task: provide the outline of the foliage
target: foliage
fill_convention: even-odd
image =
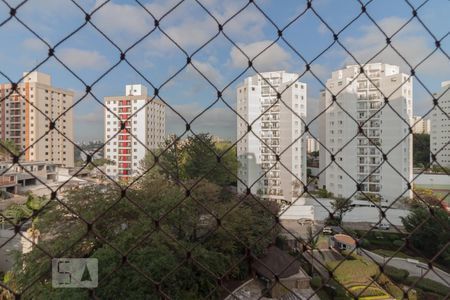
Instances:
[[[439,256],[440,260],[450,257],[450,249],[446,246],[450,238],[450,220],[446,211],[439,208],[433,209],[433,216],[430,211],[422,207],[419,207],[412,210],[407,217],[402,218],[402,222],[406,231],[410,234],[409,241],[412,246],[423,254],[428,257],[433,257],[443,249],[447,249]]]
[[[8,218],[11,222],[15,224],[19,224],[23,220],[32,217],[33,211],[38,210],[44,206],[48,200],[44,197],[40,197],[29,195],[25,204],[12,204],[6,208],[7,209],[3,212],[4,216]]]
[[[317,196],[317,197],[322,198],[329,198],[333,197],[333,193],[332,192],[328,192],[325,188],[321,189],[317,189],[315,192]]]
[[[450,174],[450,168],[448,167],[438,165],[434,165],[431,167],[431,171],[437,173],[443,173]]]
[[[104,158],[98,158],[100,159],[96,159],[92,160],[92,163],[89,163],[86,167],[87,170],[92,170],[96,167],[100,167],[106,165],[113,165],[114,163],[114,161]]]
[[[413,134],[413,162],[414,166],[419,167],[428,166],[430,162],[430,135],[428,134]]]
[[[20,149],[12,140],[6,139],[7,140],[0,141],[0,160],[7,160],[11,158],[11,153],[15,155],[19,155],[20,153]]]
[[[409,276],[409,272],[406,270],[400,269],[390,266],[386,265],[383,269],[383,273],[393,280],[399,283],[401,283]]]
[[[381,286],[390,294],[396,299],[398,300],[402,300],[404,295],[402,289],[395,284],[384,274],[380,274],[376,279],[377,279],[377,283]]]
[[[138,187],[126,191],[127,199],[121,199],[121,191],[115,186],[90,186],[69,191],[64,200],[71,212],[57,202],[48,203],[35,224],[42,237],[38,242],[41,249],[45,249],[51,253],[60,253],[65,250],[64,255],[68,257],[93,257],[99,260],[99,278],[106,278],[111,271],[115,275],[110,277],[95,291],[97,297],[103,299],[158,299],[162,297],[146,277],[161,283],[160,288],[173,299],[194,299],[206,297],[210,293],[209,299],[218,297],[216,287],[217,277],[224,275],[224,279],[242,280],[250,274],[247,263],[238,263],[249,249],[255,255],[259,255],[274,240],[277,233],[272,215],[277,213],[277,205],[261,200],[261,205],[250,199],[241,200],[237,195],[228,192],[224,194],[224,188],[204,180],[194,187],[187,199],[185,189],[164,178],[156,178],[145,175]],[[22,299],[86,299],[86,292],[78,289],[52,289],[48,266],[51,262],[50,258],[36,246],[32,251],[21,256],[14,269],[13,283],[21,290],[31,282],[42,276],[34,285],[23,294]],[[87,226],[77,215],[90,222],[98,218],[93,226],[94,232],[87,230]],[[132,249],[124,261],[121,254]],[[219,227],[215,217],[222,217]]]
[[[11,204],[3,213],[4,216],[9,219],[12,223],[17,224],[19,224],[23,219],[30,218],[32,214],[32,210],[27,207],[26,205],[20,204]]]
[[[360,247],[365,248],[369,247],[371,243],[370,244],[370,240],[366,239],[363,239],[359,240],[359,243]]]
[[[210,134],[196,134],[198,135],[188,137],[186,141],[180,142],[175,136],[171,136],[166,140],[161,148],[154,153],[159,158],[156,164],[154,154],[149,154],[144,161],[143,168],[146,172],[150,168],[150,173],[154,176],[160,176],[177,182],[185,180],[191,180],[206,177],[209,181],[222,186],[232,185],[236,185],[238,164],[235,146],[228,142],[215,142]],[[217,158],[220,157],[220,162]]]
[[[311,286],[314,290],[320,288],[322,285],[322,279],[321,277],[316,275],[311,278],[310,283]]]
[[[332,201],[332,208],[337,214],[336,218],[339,225],[340,224],[342,223],[343,217],[346,213],[352,210],[353,210],[354,206],[352,204],[352,199],[341,198],[337,198]]]
[[[393,246],[400,248],[404,246],[405,244],[405,242],[401,240],[395,240],[392,242]]]
[[[364,194],[360,192],[356,195],[356,199],[361,200],[369,201],[374,203],[378,203],[381,202],[382,198],[380,195],[371,193],[364,193]]]
[[[411,205],[414,207],[418,207],[423,206],[423,207],[430,206],[440,206],[441,199],[438,198],[433,191],[434,190],[423,188],[414,188],[414,192],[412,201]]]
[[[419,279],[420,278],[415,276],[411,276],[407,278],[405,283],[411,286],[413,286],[419,288],[424,291],[438,294],[442,296],[447,296],[450,292],[450,287],[444,285],[440,283],[427,278],[423,278]]]
[[[32,210],[38,210],[42,208],[48,201],[46,197],[42,196],[34,196],[33,194],[29,194],[27,199],[26,206],[28,208]]]

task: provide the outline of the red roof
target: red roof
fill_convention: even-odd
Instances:
[[[336,240],[336,241],[340,243],[349,245],[356,246],[356,240],[350,236],[345,234],[337,234],[332,237]]]

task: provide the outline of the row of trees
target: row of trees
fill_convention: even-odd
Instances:
[[[267,246],[275,241],[278,231],[274,217],[278,212],[278,206],[268,201],[240,196],[229,190],[228,186],[233,180],[220,166],[215,158],[205,147],[213,146],[219,152],[222,146],[212,142],[209,135],[203,135],[207,142],[205,146],[198,138],[190,138],[186,144],[160,149],[160,162],[134,185],[126,189],[126,198],[121,198],[123,192],[116,186],[92,186],[70,191],[64,196],[63,205],[53,199],[41,213],[36,225],[42,235],[39,244],[29,253],[21,256],[12,272],[8,274],[7,285],[20,292],[35,282],[22,296],[23,299],[81,299],[87,297],[87,291],[80,289],[51,289],[51,258],[46,253],[56,257],[88,257],[97,258],[99,263],[99,287],[95,289],[95,295],[102,299],[160,299],[162,292],[174,299],[218,298],[223,289],[218,282],[218,277],[225,281],[246,279],[250,273],[249,267],[251,259],[248,254],[259,256]],[[234,167],[237,163],[226,157],[227,164]],[[153,165],[153,160],[149,157],[144,165]],[[196,182],[207,172],[206,179]],[[191,187],[188,193],[183,186]]]

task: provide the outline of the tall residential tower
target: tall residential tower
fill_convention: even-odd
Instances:
[[[319,119],[319,136],[326,149],[321,148],[320,155],[320,170],[326,169],[320,176],[319,185],[331,192],[337,197],[349,197],[357,194],[358,186],[364,193],[379,197],[388,202],[394,201],[398,197],[412,197],[411,191],[407,187],[412,178],[412,137],[409,133],[409,127],[412,117],[413,86],[411,77],[400,72],[398,66],[379,63],[369,63],[364,68],[364,73],[360,74],[360,66],[350,65],[343,69],[333,72],[331,78],[326,83],[327,90],[321,93],[320,111],[326,111]],[[389,162],[383,162],[383,152]],[[389,104],[383,107],[386,97]]]
[[[107,175],[114,179],[128,180],[131,176],[139,174],[141,167],[141,162],[144,158],[148,149],[152,150],[158,148],[164,139],[165,133],[165,104],[159,100],[148,96],[146,87],[142,85],[126,85],[125,92],[125,96],[105,97],[104,101],[107,108],[105,111],[105,157],[114,162],[112,165],[107,165],[106,170]],[[121,128],[124,122],[125,127]]]
[[[6,99],[0,103],[0,133],[2,141],[9,140],[13,142],[22,150],[27,149],[21,159],[28,161],[40,161],[49,162],[67,167],[74,167],[73,124],[72,109],[69,109],[73,103],[74,92],[52,86],[50,75],[34,71],[30,73],[24,73],[23,82],[18,84],[16,91],[12,90],[11,84],[0,84],[0,99]]]
[[[304,143],[304,121],[306,117],[306,84],[297,81],[298,75],[281,71],[276,72],[268,72],[246,78],[242,84],[237,87],[237,111],[239,115],[237,121],[237,153],[240,165],[238,176],[245,184],[238,181],[238,192],[246,192],[246,186],[251,187],[252,193],[261,195],[261,197],[266,198],[280,202],[284,201],[289,202],[295,201],[302,191],[302,182],[306,184],[306,151]]]
[[[431,114],[431,123],[430,146],[430,150],[432,154],[436,155],[436,162],[445,167],[450,167],[450,81],[446,81],[442,83],[442,89],[441,93],[437,95],[438,99],[438,108],[436,105]]]

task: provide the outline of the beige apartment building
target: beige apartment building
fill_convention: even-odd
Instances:
[[[20,160],[31,161],[42,161],[73,168],[74,162],[73,131],[73,121],[72,110],[66,111],[73,104],[74,92],[52,86],[50,75],[35,71],[29,74],[24,73],[25,78],[18,84],[17,91],[12,91],[11,83],[0,84],[0,99],[4,99],[0,104],[0,137],[1,141],[11,140],[23,150],[27,149]],[[50,128],[53,121],[55,129]]]

